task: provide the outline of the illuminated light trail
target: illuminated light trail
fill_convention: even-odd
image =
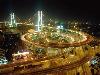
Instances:
[[[56,29],[63,29],[65,28],[61,25],[56,27],[58,28]]]

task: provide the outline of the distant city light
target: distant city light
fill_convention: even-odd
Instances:
[[[56,27],[58,28],[56,29],[63,29],[65,28],[61,25]]]
[[[88,22],[85,23],[88,24]]]
[[[4,58],[0,58],[0,65],[5,64],[9,63],[8,62],[5,57]]]
[[[91,62],[92,64],[96,64],[98,62],[96,60],[92,60]]]

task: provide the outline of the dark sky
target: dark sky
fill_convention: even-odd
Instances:
[[[37,10],[44,10],[46,13],[55,17],[63,18],[72,17],[72,18],[77,17],[81,17],[85,18],[94,19],[99,21],[100,19],[100,3],[95,0],[94,1],[92,0],[0,0],[0,18],[6,17],[5,18],[9,15],[10,12],[15,12],[16,15],[20,17],[25,17],[23,18],[29,17],[34,14]]]

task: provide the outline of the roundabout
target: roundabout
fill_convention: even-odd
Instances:
[[[50,32],[52,33],[46,32],[29,32],[22,36],[22,40],[26,42],[31,43],[31,44],[45,47],[54,47],[55,48],[56,47],[63,48],[67,46],[69,47],[70,46],[78,46],[82,45],[87,44],[93,40],[93,38],[89,35],[85,33],[71,30],[65,30],[67,31],[62,33],[54,32]]]
[[[35,60],[39,60],[52,59],[57,57],[61,57],[65,58],[71,55],[75,55],[73,57],[77,55],[78,57],[80,56],[84,56],[86,55],[85,48],[88,47],[88,43],[89,43],[93,40],[92,36],[89,35],[85,33],[79,31],[75,31],[67,29],[66,29],[63,31],[61,31],[53,27],[50,27],[46,26],[45,28],[44,26],[40,32],[37,32],[31,29],[32,30],[28,30],[28,33],[27,33],[23,35],[22,36],[21,38],[23,42],[25,48],[28,48],[26,49],[31,51],[33,55],[33,59]],[[81,54],[83,55],[80,55]]]

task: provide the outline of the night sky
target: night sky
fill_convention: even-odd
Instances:
[[[45,11],[48,15],[63,19],[72,18],[76,18],[76,17],[80,18],[80,17],[93,20],[98,21],[100,21],[100,7],[99,9],[100,5],[99,2],[90,0],[78,0],[80,1],[76,0],[0,0],[0,19],[2,18],[6,18],[8,17],[10,12],[14,12],[18,17],[23,18],[28,18],[34,14],[37,10],[41,10]]]

